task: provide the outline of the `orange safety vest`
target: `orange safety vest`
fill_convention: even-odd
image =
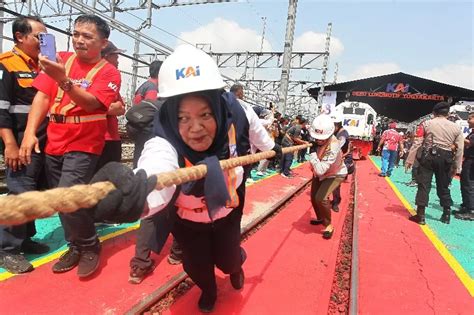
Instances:
[[[234,168],[228,170],[224,175],[226,180],[227,188],[230,198],[231,199],[227,201],[226,206],[228,208],[236,208],[239,204],[239,198],[236,190],[237,188],[237,174]],[[230,157],[237,157],[237,153],[235,149],[236,145],[236,133],[234,125],[232,124],[228,132]],[[199,208],[189,208],[182,205],[177,205],[180,209],[189,211],[200,212],[208,210],[205,204]],[[189,160],[185,159],[185,167],[192,167],[193,165]]]
[[[55,98],[50,110],[51,120],[55,121],[56,117],[59,116],[61,117],[62,123],[78,123],[98,121],[102,120],[106,120],[106,113],[102,114],[85,115],[77,116],[67,116],[67,113],[71,110],[76,107],[75,102],[71,100],[69,104],[60,105],[61,101],[64,96],[64,91],[58,87]],[[106,59],[101,59],[87,74],[84,80],[91,83],[97,74],[107,63]],[[76,58],[76,54],[72,54],[66,61],[65,66],[66,75],[69,76],[73,63]]]

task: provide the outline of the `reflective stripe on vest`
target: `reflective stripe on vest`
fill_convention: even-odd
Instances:
[[[223,173],[227,184],[227,188],[230,198],[226,203],[226,208],[236,208],[239,204],[239,198],[236,190],[237,188],[237,174],[235,168],[232,168]],[[232,124],[228,132],[230,158],[237,157],[236,146],[236,133],[234,125]],[[207,206],[203,204],[203,207],[198,209],[192,208],[180,207],[180,209],[185,210],[197,212],[207,211]],[[189,160],[185,159],[185,167],[192,167],[193,165]]]
[[[54,99],[54,102],[49,113],[53,114],[57,114],[66,115],[68,111],[74,108],[76,105],[72,100],[67,104],[60,106],[60,103],[64,96],[64,91],[58,87],[56,95]],[[88,82],[92,82],[93,79],[97,74],[107,63],[106,59],[101,59],[87,74],[84,81]],[[72,54],[68,59],[65,64],[65,71],[67,76],[69,76],[73,63],[76,58],[76,54]]]

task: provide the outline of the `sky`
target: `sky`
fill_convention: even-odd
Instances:
[[[334,81],[336,62],[338,66],[337,83],[397,72],[401,72],[474,90],[474,40],[473,36],[474,6],[473,1],[448,0],[432,1],[339,0],[298,0],[294,37],[293,51],[322,52],[324,47],[328,23],[332,23],[332,31],[327,81]],[[173,48],[182,43],[202,43],[211,44],[211,49],[216,52],[261,51],[263,17],[266,21],[263,51],[283,51],[288,7],[288,1],[278,0],[241,0],[236,2],[164,8],[153,12],[152,27],[142,31],[147,35]],[[126,49],[128,54],[133,53],[133,39],[113,30],[110,38],[118,47]],[[138,27],[146,12],[136,11],[131,13],[118,13],[117,18],[131,27]],[[321,81],[321,70],[293,70],[291,79]],[[255,78],[280,80],[280,71],[255,71]],[[242,69],[226,69],[225,74],[235,77],[242,75]],[[131,61],[121,59],[121,70],[131,71]],[[53,22],[54,26],[65,28],[65,18]],[[123,1],[123,7],[135,4],[139,1]],[[65,49],[65,40],[59,37],[59,48]],[[169,4],[169,0],[153,0],[158,4]],[[152,52],[149,48],[142,46],[141,53]],[[147,74],[144,68],[141,73]]]

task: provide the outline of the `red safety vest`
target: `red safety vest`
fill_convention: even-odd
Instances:
[[[50,112],[52,121],[55,121],[56,117],[61,117],[62,123],[80,123],[91,122],[95,121],[106,120],[106,113],[102,114],[98,114],[75,116],[68,116],[67,113],[71,110],[77,106],[72,100],[68,103],[62,105],[60,104],[64,96],[64,91],[60,88],[58,88],[55,96],[53,105],[51,107]],[[107,63],[106,59],[101,59],[87,74],[85,78],[86,82],[91,82],[97,74]],[[76,58],[76,54],[72,54],[67,60],[65,64],[66,75],[69,76],[73,63]]]
[[[237,192],[237,175],[235,167],[224,172],[224,176],[226,181],[227,187],[228,192],[230,197],[226,204],[226,208],[236,208],[239,204],[239,198]],[[192,211],[198,213],[205,211],[208,211],[207,205],[203,202],[204,198],[199,198],[191,196],[186,196],[186,198],[179,198],[185,196],[179,196],[176,202],[176,206],[180,209],[188,211]],[[237,157],[236,146],[236,133],[234,125],[232,124],[228,132],[230,157]],[[185,167],[192,167],[193,165],[189,160],[185,159]],[[187,203],[188,197],[193,197],[194,200],[193,205]],[[200,199],[202,199],[199,204],[195,202]]]

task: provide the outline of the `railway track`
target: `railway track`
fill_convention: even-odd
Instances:
[[[329,307],[337,312],[343,310],[344,313],[349,313],[349,310],[357,309],[357,303],[356,282],[346,275],[352,273],[352,278],[356,279],[357,275],[351,267],[357,264],[357,254],[352,252],[352,248],[356,248],[357,244],[357,240],[356,229],[353,229],[356,201],[355,196],[357,192],[357,186],[355,181],[355,177],[352,177],[351,190],[351,200],[349,204],[350,209],[347,213],[343,229],[344,236],[339,245],[338,264],[344,268],[336,268],[334,275],[333,286],[331,290],[331,302]],[[138,314],[159,314],[173,303],[176,296],[181,296],[191,289],[193,283],[189,279],[186,273],[183,271],[171,277],[171,279],[165,283],[143,299],[141,302],[135,305],[126,313],[127,315]],[[289,203],[309,186],[311,181],[309,180],[299,185],[293,193],[287,195],[276,204],[265,212],[241,228],[242,241],[257,233],[259,229],[275,216]]]

